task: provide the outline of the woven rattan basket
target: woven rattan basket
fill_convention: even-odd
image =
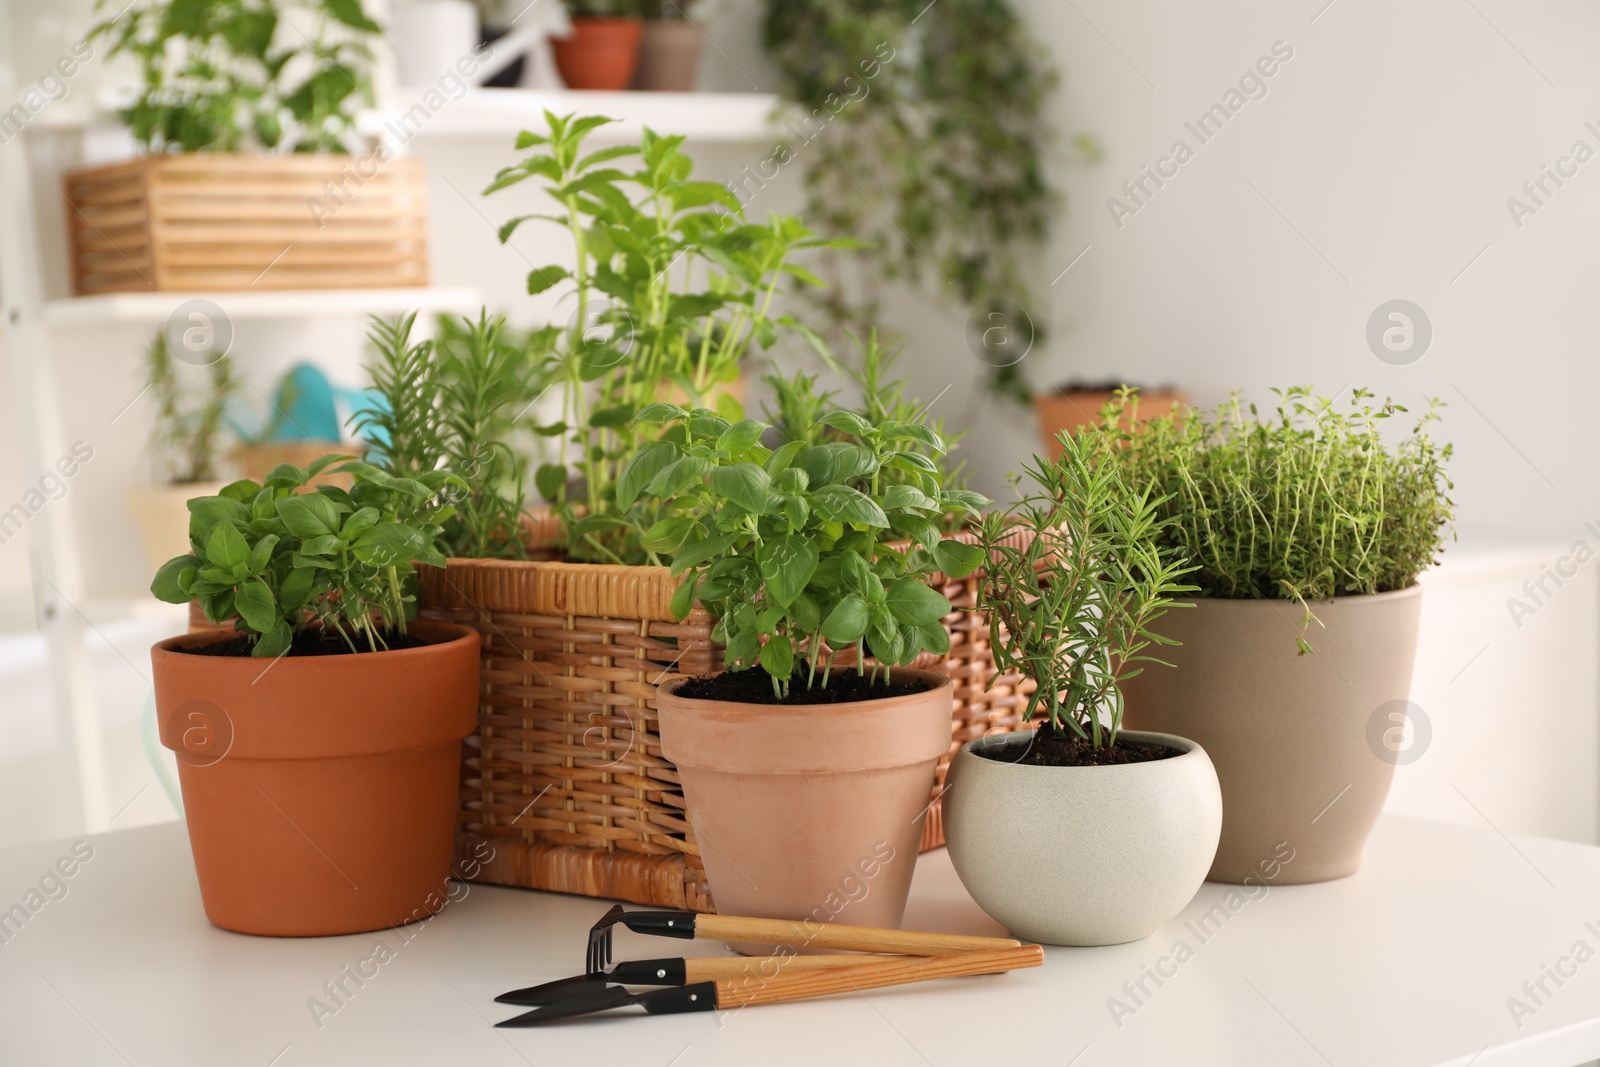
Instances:
[[[458,858],[480,860],[479,881],[705,911],[714,910],[675,769],[661,754],[655,707],[655,688],[667,674],[709,675],[723,669],[722,648],[711,641],[712,618],[698,607],[680,624],[668,609],[677,582],[665,568],[564,563],[452,559],[446,569],[422,568],[421,616],[471,625],[484,636],[479,731],[464,744]],[[957,609],[944,620],[952,638],[950,654],[926,662],[954,680],[951,751],[940,761],[922,843],[923,850],[944,844],[939,798],[951,754],[963,743],[984,734],[1018,729],[1026,691],[1013,675],[986,687],[994,668],[987,617],[969,610],[976,603],[978,576],[934,582]],[[530,523],[530,542],[557,531],[544,519]]]

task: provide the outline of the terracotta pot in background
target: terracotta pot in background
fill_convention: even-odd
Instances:
[[[231,457],[238,469],[240,478],[261,482],[273,468],[284,463],[305,467],[326,455],[342,455],[359,457],[364,453],[365,445],[357,442],[290,440],[238,446]],[[313,479],[309,485],[329,485],[348,488],[351,482],[347,475],[323,474]]]
[[[1034,403],[1046,452],[1052,459],[1060,456],[1061,448],[1055,436],[1062,431],[1074,431],[1100,422],[1100,411],[1115,395],[1110,390],[1073,390],[1065,393],[1055,392],[1035,395]],[[1170,413],[1173,403],[1187,405],[1186,395],[1178,390],[1159,389],[1140,393],[1139,408],[1141,419]]]
[[[572,32],[570,36],[551,40],[556,65],[567,87],[576,90],[625,90],[630,85],[636,67],[643,26],[641,19],[616,17],[576,17],[571,20]]]
[[[1017,764],[1031,742],[1032,733],[993,735],[967,743],[951,763],[944,803],[944,822],[951,860],[965,887],[982,908],[1019,938],[1048,944],[1079,946],[1118,944],[1143,938],[1184,909],[1203,882],[1217,847],[1224,809],[1216,772],[1205,751],[1191,740],[1167,734],[1123,731],[1117,740],[1165,745],[1182,754],[1144,763],[1090,767],[1049,767]],[[1001,753],[1001,760],[978,755],[976,750]]]
[[[1233,884],[1262,874],[1260,866],[1285,842],[1295,856],[1274,880],[1278,885],[1317,882],[1348,876],[1359,868],[1364,844],[1386,799],[1395,766],[1393,754],[1383,748],[1383,732],[1394,725],[1387,715],[1409,697],[1421,602],[1420,586],[1373,596],[1342,597],[1312,605],[1317,619],[1306,635],[1316,651],[1298,656],[1295,639],[1304,612],[1295,602],[1275,600],[1199,599],[1194,607],[1169,610],[1155,629],[1183,643],[1158,651],[1174,668],[1151,664],[1123,686],[1127,728],[1177,733],[1202,744],[1217,769],[1224,806],[1222,839],[1208,879]]]
[[[652,19],[644,22],[637,64],[632,86],[635,90],[691,92],[695,89],[699,62],[704,40],[702,32],[695,24],[683,19]]]
[[[424,918],[443,906],[453,850],[462,739],[476,728],[480,637],[466,626],[418,621],[409,631],[428,645],[396,651],[272,660],[187,654],[181,650],[229,638],[225,633],[197,633],[161,641],[151,650],[161,742],[176,752],[187,823],[206,916],[218,927],[249,934],[301,936],[359,933]]]
[[[173,557],[190,552],[189,531],[190,514],[186,506],[190,498],[215,495],[228,483],[215,481],[179,484],[128,490],[126,502],[152,574]]]
[[[662,754],[677,766],[689,814],[718,912],[734,915],[827,921],[884,928],[900,926],[938,760],[949,749],[952,702],[951,680],[936,672],[897,668],[892,678],[922,680],[934,687],[911,695],[830,705],[765,705],[678,698],[676,691],[686,679],[668,680],[658,694]],[[767,951],[767,946],[740,946],[741,951]]]

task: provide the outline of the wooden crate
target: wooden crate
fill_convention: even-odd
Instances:
[[[202,153],[143,157],[126,162],[71,171],[64,175],[73,292],[78,295],[133,291],[360,288],[414,287],[428,284],[424,172],[418,159],[323,155],[257,156]]]

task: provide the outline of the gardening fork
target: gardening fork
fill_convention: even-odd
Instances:
[[[1014,939],[916,932],[809,921],[741,917],[678,911],[626,911],[616,904],[590,929],[585,970],[590,974],[601,973],[612,960],[612,931],[618,923],[637,933],[680,938],[747,942],[932,957],[952,953],[968,953],[1018,948],[1022,943]]]
[[[524,1028],[636,1004],[650,1014],[684,1013],[790,1001],[950,977],[994,973],[1042,965],[1043,949],[1036,944],[1003,949],[962,951],[952,955],[933,955],[885,960],[755,980],[715,980],[635,994],[620,986],[598,985],[582,988],[578,994],[496,1024],[504,1028]]]

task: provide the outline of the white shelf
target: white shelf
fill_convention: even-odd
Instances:
[[[286,291],[146,292],[105,294],[52,300],[45,303],[45,320],[52,325],[84,325],[106,323],[161,323],[179,306],[188,300],[205,299],[215,303],[234,319],[265,319],[414,311],[474,311],[483,303],[477,290],[464,287],[422,287],[412,288]]]
[[[772,116],[780,100],[775,94],[714,92],[558,91],[514,89],[475,89],[432,110],[420,90],[403,90],[383,109],[362,114],[358,126],[361,132],[401,146],[415,139],[478,137],[512,139],[523,129],[543,130],[545,109],[558,114],[603,114],[619,121],[590,135],[596,141],[636,138],[646,125],[662,134],[680,134],[698,142],[750,143],[763,141],[775,132]],[[416,116],[410,122],[401,122],[408,111]]]

